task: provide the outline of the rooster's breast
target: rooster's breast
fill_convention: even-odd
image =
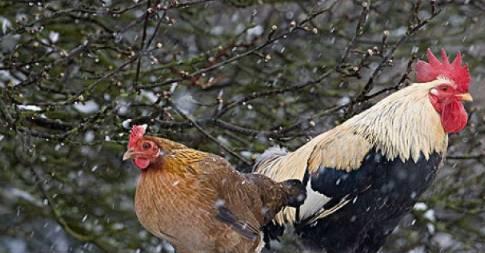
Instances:
[[[376,252],[382,245],[386,236],[395,228],[404,214],[410,210],[419,197],[430,185],[442,160],[442,154],[436,153],[431,154],[427,160],[423,154],[417,161],[411,159],[403,161],[399,158],[389,160],[384,156],[373,149],[366,155],[361,167],[355,170],[348,172],[331,168],[321,168],[311,174],[310,178],[313,189],[331,198],[324,208],[329,209],[334,205],[346,200],[347,204],[328,216],[312,223],[300,226],[298,230],[311,243],[325,248],[330,252]]]

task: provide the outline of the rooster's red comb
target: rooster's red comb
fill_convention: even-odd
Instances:
[[[130,148],[134,147],[136,145],[137,141],[143,137],[146,131],[147,125],[145,124],[143,125],[133,125],[130,134],[128,146]]]
[[[453,81],[456,86],[456,89],[460,92],[468,92],[469,84],[471,80],[467,65],[462,65],[462,59],[460,51],[456,56],[452,63],[450,63],[447,55],[444,49],[441,50],[441,55],[442,61],[438,60],[436,56],[432,52],[429,48],[427,54],[428,62],[420,60],[417,63],[415,69],[416,74],[416,78],[418,82],[427,82],[432,81],[436,79],[440,76]]]

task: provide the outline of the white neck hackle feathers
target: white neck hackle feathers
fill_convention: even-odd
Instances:
[[[257,171],[270,177],[277,181],[287,180],[291,178],[302,179],[307,168],[312,173],[320,167],[326,167],[349,171],[359,168],[366,154],[373,148],[389,160],[398,158],[404,161],[411,159],[416,162],[422,154],[426,160],[434,152],[443,154],[447,147],[447,136],[442,127],[439,114],[435,110],[430,102],[428,95],[430,89],[436,86],[450,81],[443,79],[439,79],[428,83],[416,83],[396,92],[385,98],[372,107],[348,120],[342,124],[316,137],[295,151],[285,155],[278,154],[278,158],[270,157],[259,162],[256,166]]]

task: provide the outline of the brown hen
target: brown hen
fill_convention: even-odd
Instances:
[[[127,151],[122,159],[132,159],[141,172],[136,191],[135,202],[135,211],[140,222],[151,234],[168,241],[173,245],[178,253],[195,252],[259,252],[263,246],[261,228],[266,224],[285,206],[296,207],[303,203],[307,193],[299,180],[290,180],[278,184],[263,175],[239,173],[225,160],[219,156],[191,149],[183,145],[166,139],[144,135],[146,126],[133,126]]]

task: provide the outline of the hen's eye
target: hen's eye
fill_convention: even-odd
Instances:
[[[443,92],[444,90],[445,92],[448,91],[448,87],[447,86],[444,86],[441,88]]]
[[[151,146],[151,144],[147,142],[143,143],[143,148],[145,149],[149,149]]]

